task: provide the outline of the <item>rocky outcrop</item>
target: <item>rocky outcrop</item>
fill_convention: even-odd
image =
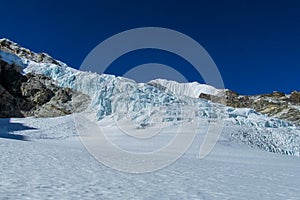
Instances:
[[[55,64],[61,66],[62,64],[62,63],[52,58],[52,57],[45,53],[37,53],[33,52],[28,49],[22,47],[18,44],[11,41],[5,38],[4,39],[0,39],[0,50],[4,51],[5,52],[13,54],[26,59],[31,60],[38,63],[48,63]]]
[[[281,92],[276,91],[270,94],[255,95],[249,96],[243,95],[239,95],[235,92],[228,90],[225,93],[225,100],[224,104],[236,108],[252,108],[261,113],[273,117],[281,119],[286,120],[296,125],[300,126],[300,92],[295,91],[288,95]],[[204,94],[200,94],[198,98],[203,98],[211,101],[221,103],[220,98],[212,95]]]
[[[288,100],[289,101],[292,103],[299,104],[300,104],[300,92],[295,91],[293,92],[292,92]]]
[[[19,117],[26,117],[30,116],[41,117],[55,117],[83,111],[86,108],[90,101],[88,96],[74,91],[68,88],[61,88],[52,83],[54,81],[42,75],[32,74],[21,75],[22,69],[14,64],[9,64],[0,60],[0,118]]]
[[[151,86],[155,87],[162,91],[166,91],[167,88],[166,87],[161,85],[161,84],[154,82],[148,82],[147,84]]]

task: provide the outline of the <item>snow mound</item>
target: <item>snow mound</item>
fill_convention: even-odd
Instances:
[[[185,83],[180,83],[173,81],[162,79],[157,79],[149,82],[149,84],[162,88],[167,92],[170,92],[176,95],[181,96],[186,96],[194,98],[198,98],[200,94],[207,94],[217,96],[221,96],[223,95],[225,90],[220,89],[216,89],[215,87],[209,85],[203,84],[197,83],[199,82]]]

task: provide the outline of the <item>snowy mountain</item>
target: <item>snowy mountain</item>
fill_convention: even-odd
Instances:
[[[300,149],[299,129],[289,123],[275,118],[270,118],[251,109],[245,108],[238,109],[211,102],[204,99],[198,98],[200,93],[217,96],[224,94],[224,90],[219,90],[211,86],[197,83],[177,83],[173,81],[159,80],[155,80],[148,83],[137,83],[132,80],[111,75],[84,72],[74,69],[59,61],[56,61],[45,54],[36,54],[17,45],[7,40],[2,40],[1,43],[9,44],[8,47],[2,48],[0,52],[1,59],[7,62],[22,66],[25,74],[37,74],[45,76],[52,79],[57,86],[64,88],[70,88],[75,91],[88,95],[92,99],[89,108],[95,115],[97,120],[101,120],[108,117],[119,120],[124,120],[128,118],[134,123],[136,128],[144,128],[156,126],[162,123],[170,123],[174,125],[182,123],[187,123],[196,119],[213,120],[224,120],[227,126],[233,126],[236,130],[229,134],[229,138],[269,151],[282,153],[284,154],[299,155]]]
[[[0,118],[0,199],[154,199],[299,199],[300,130],[298,127],[286,121],[264,115],[250,108],[236,108],[222,104],[223,95],[228,95],[229,90],[220,90],[208,85],[196,83],[178,83],[171,81],[158,79],[145,83],[137,83],[132,80],[111,75],[83,72],[70,67],[46,54],[37,54],[4,38],[0,43],[0,74],[2,73],[0,83],[0,114],[5,105],[13,106],[17,97],[24,101],[34,103],[36,109],[31,110],[37,118],[28,117],[22,118]],[[77,121],[77,117],[85,117],[102,128],[111,142],[126,151],[144,153],[156,151],[172,141],[177,132],[182,136],[178,146],[182,145],[191,133],[196,133],[192,143],[174,163],[151,173],[135,174],[119,172],[97,161],[94,156],[84,144],[85,139],[93,139],[86,126]],[[221,126],[221,134],[213,149],[205,159],[199,159],[199,148],[206,138],[208,130],[219,122]],[[106,158],[113,158],[119,162],[128,164],[126,158],[115,153],[101,143],[98,147],[102,152],[106,152]],[[52,111],[58,112],[59,117],[39,118],[41,113],[46,114]],[[46,90],[53,95],[43,103],[36,97],[44,96]],[[143,160],[135,164],[146,167],[157,164]],[[85,111],[72,115],[68,115],[85,103]],[[173,156],[176,152],[171,151],[166,155],[158,156],[157,161]],[[161,131],[158,135],[150,136],[151,140],[143,140],[153,130]],[[243,97],[237,95],[234,100],[226,98],[229,103],[234,103]],[[17,107],[9,107],[11,112],[16,111]],[[140,137],[138,142],[130,136]],[[24,117],[24,109],[21,112],[19,117]],[[21,86],[15,87],[16,80]],[[31,93],[24,98],[23,94]],[[9,77],[7,71],[12,72]],[[73,96],[71,102],[69,94]],[[133,158],[138,159],[138,154]],[[270,100],[277,98],[272,96]]]

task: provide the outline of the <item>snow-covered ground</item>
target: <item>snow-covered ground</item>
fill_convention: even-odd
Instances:
[[[174,163],[158,171],[142,174],[133,174],[120,172],[107,167],[100,163],[90,155],[80,141],[76,131],[73,116],[67,116],[50,119],[38,119],[30,118],[22,119],[0,120],[1,131],[28,136],[27,141],[0,138],[0,199],[72,199],[76,198],[85,199],[300,199],[299,189],[300,185],[300,161],[299,157],[276,154],[254,149],[230,139],[226,132],[232,128],[224,129],[221,138],[211,153],[204,159],[198,159],[199,147],[203,139],[200,131],[188,152]],[[130,148],[134,143],[123,142],[124,147]],[[118,134],[111,134],[114,140],[120,139]]]

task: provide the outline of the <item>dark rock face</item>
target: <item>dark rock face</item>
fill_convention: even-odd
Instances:
[[[18,106],[18,100],[13,96],[4,88],[0,84],[0,117],[8,117],[13,116],[17,117],[21,117],[24,115],[20,112],[20,108]]]
[[[2,117],[13,115],[11,116],[21,117],[23,116],[21,112],[20,111],[20,107],[24,103],[20,97],[22,96],[21,91],[16,88],[20,88],[22,81],[26,81],[26,77],[23,77],[20,72],[20,68],[14,65],[10,65],[2,61],[0,61],[0,112],[0,116],[4,116]]]
[[[18,66],[12,65],[0,60],[0,118],[21,117],[33,116],[38,117],[56,117],[82,111],[85,109],[90,101],[88,96],[75,92],[68,88],[61,88],[53,84],[51,79],[41,75],[33,74],[22,75],[21,70]],[[76,102],[76,105],[71,102]]]
[[[256,111],[269,116],[281,119],[286,120],[300,127],[300,92],[293,91],[291,95],[287,95],[281,92],[276,91],[270,94],[255,95],[251,96],[239,95],[235,92],[227,90],[225,94],[226,101],[222,104],[236,108],[251,108],[256,110]],[[212,95],[200,94],[198,98],[203,98],[209,100],[213,102],[221,103],[220,98]]]
[[[20,67],[14,65],[10,65],[4,62],[5,61],[0,61],[0,84],[5,88],[6,88],[9,93],[15,96],[21,96],[21,93],[19,89],[22,83],[22,82],[26,81],[26,77],[22,76],[21,72],[21,68],[18,68]]]

